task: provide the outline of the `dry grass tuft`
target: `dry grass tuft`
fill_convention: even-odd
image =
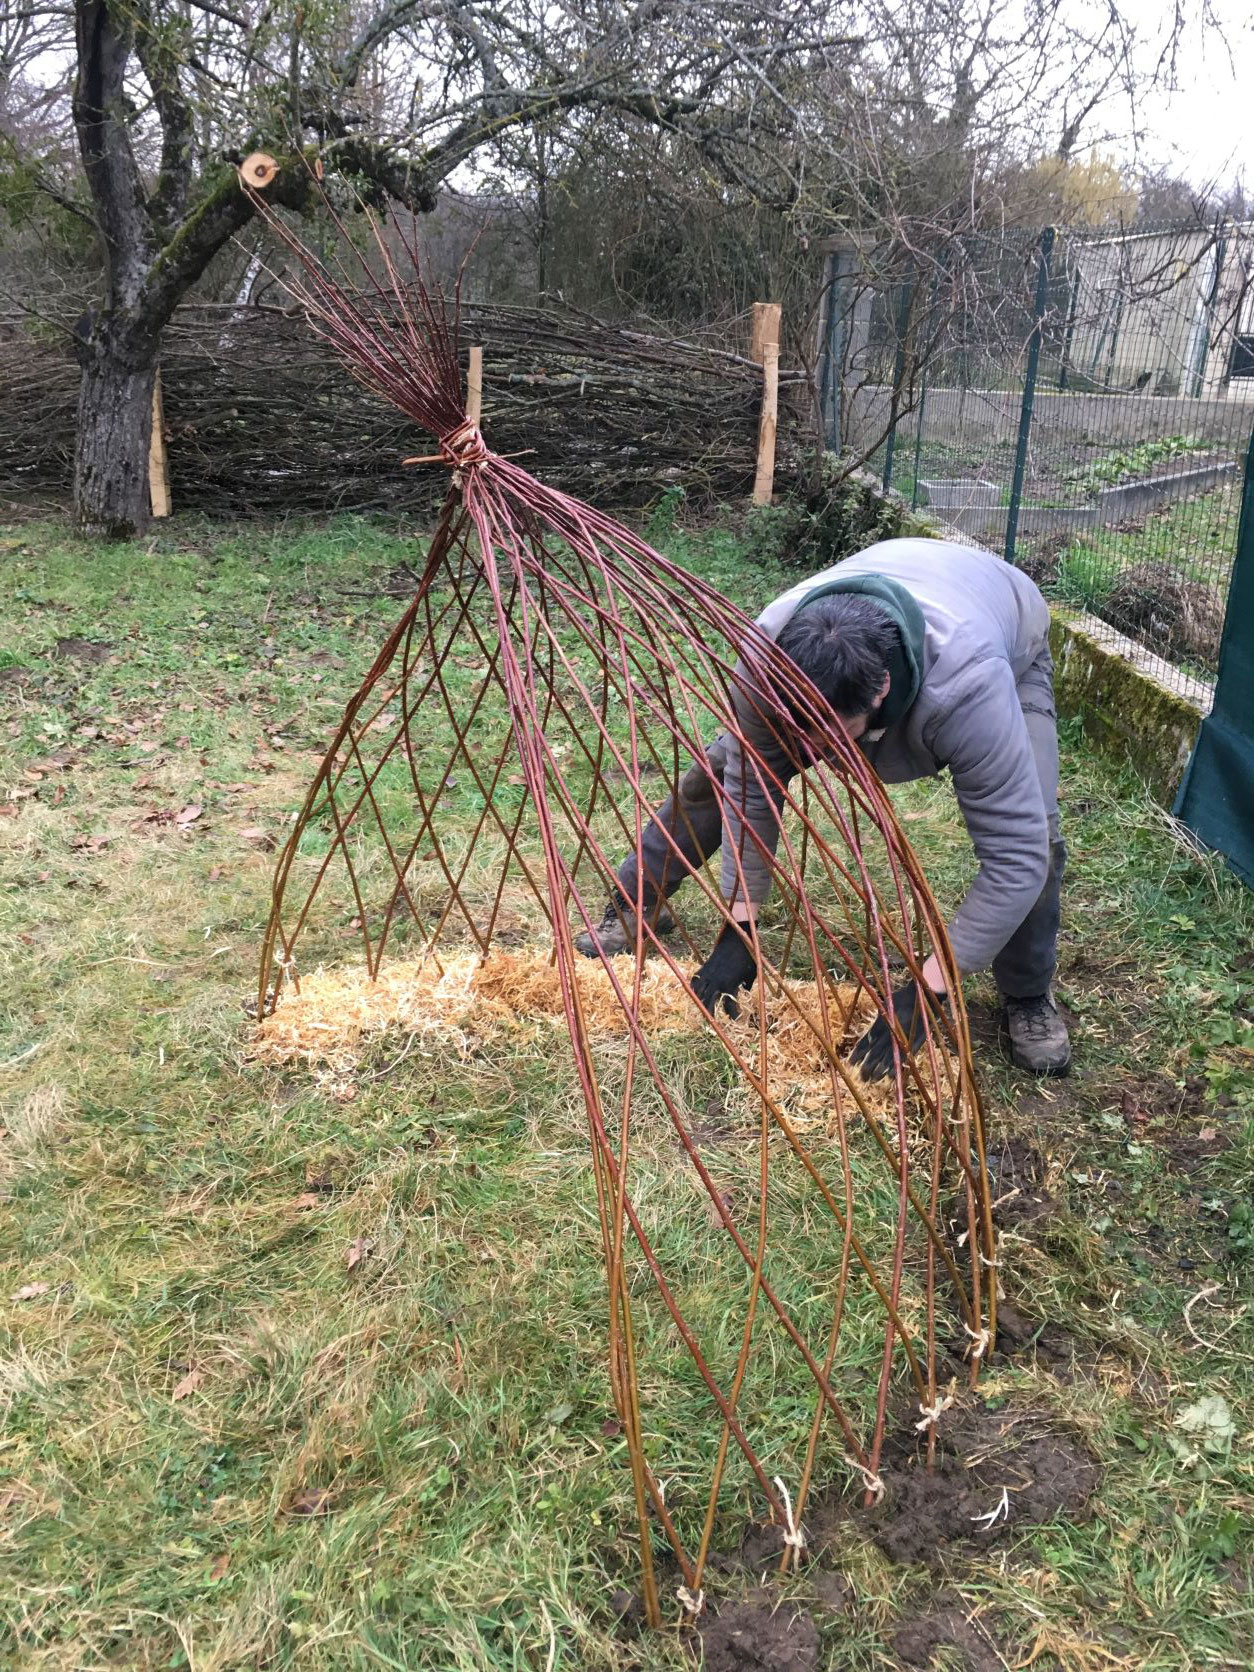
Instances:
[[[55,1083],[44,1083],[33,1088],[3,1116],[3,1129],[0,1138],[0,1177],[11,1169],[18,1160],[30,1162],[40,1148],[46,1144],[63,1117],[66,1106],[66,1095],[63,1087]]]

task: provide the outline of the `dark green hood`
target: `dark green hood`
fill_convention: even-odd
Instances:
[[[906,713],[917,697],[921,683],[925,622],[921,607],[904,585],[884,575],[860,573],[831,579],[805,596],[797,608],[802,609],[821,598],[836,594],[850,594],[864,597],[888,614],[898,629],[901,649],[895,650],[889,666],[890,690],[876,714],[876,728],[891,726]]]

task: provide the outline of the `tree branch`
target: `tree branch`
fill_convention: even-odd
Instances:
[[[201,183],[205,189],[200,201],[184,218],[153,262],[136,307],[146,328],[156,333],[164,326],[187,290],[222,247],[249,222],[254,212],[252,200],[241,186],[235,166],[226,164]],[[306,158],[300,153],[279,158],[280,173],[267,191],[267,201],[298,211],[308,206],[312,193],[312,177]]]
[[[129,25],[115,13],[113,0],[75,0],[78,71],[72,103],[73,118],[88,184],[108,255],[106,308],[118,301],[129,306],[142,286],[154,241],[143,188],[125,123],[125,73],[131,47]]]
[[[180,48],[186,61],[190,44],[184,39],[175,40],[169,32],[182,27],[173,20],[165,20],[161,28],[155,25],[149,0],[132,0],[135,18],[135,43],[137,56],[151,90],[162,133],[162,149],[158,181],[147,205],[154,220],[164,224],[184,210],[193,175],[192,138],[192,116],[179,79]]]

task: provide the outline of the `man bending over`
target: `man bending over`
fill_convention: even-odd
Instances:
[[[1065,1074],[1071,1045],[1052,993],[1065,856],[1057,809],[1058,754],[1047,604],[1025,574],[988,552],[926,538],[880,542],[790,589],[767,607],[757,622],[828,700],[883,781],[904,782],[949,771],[980,870],[947,927],[955,961],[962,974],[990,966],[1005,1005],[1012,1059],[1033,1074]],[[637,882],[642,869],[645,915],[660,936],[673,931],[674,920],[665,903],[689,873],[722,847],[721,893],[737,923],[748,924],[769,891],[769,868],[756,844],[741,839],[740,812],[770,853],[778,844],[780,811],[753,773],[745,784],[739,741],[725,733],[707,750],[710,770],[727,792],[719,798],[700,763],[694,762],[643,834],[640,851],[627,856],[600,926],[575,938],[586,956],[613,955],[635,946]],[[756,979],[756,963],[744,938],[728,924],[692,983],[702,1004],[736,1009],[736,995]],[[742,688],[749,677],[739,665],[732,695],[738,723],[771,772],[785,783],[797,768]],[[871,1078],[892,1069],[891,1031],[881,1018],[855,1047],[854,1059]],[[925,996],[912,979],[894,994],[894,1011],[908,1041],[918,1039]],[[945,982],[935,957],[921,972],[933,1002],[943,1001]]]

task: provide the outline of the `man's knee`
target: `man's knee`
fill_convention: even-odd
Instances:
[[[706,760],[694,759],[681,777],[679,785],[679,799],[682,805],[692,807],[714,801],[715,795],[714,782],[723,783],[726,766],[726,750],[721,738],[709,745],[706,751]]]

